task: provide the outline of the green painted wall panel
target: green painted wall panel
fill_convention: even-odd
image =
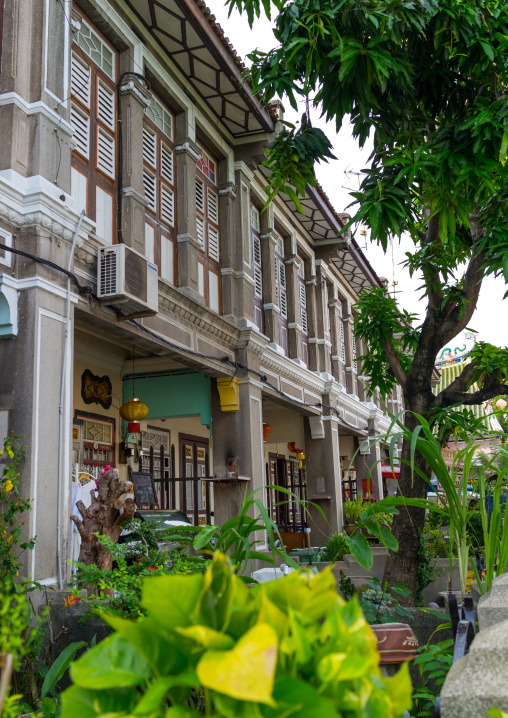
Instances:
[[[201,425],[211,425],[211,396],[210,377],[200,373],[140,378],[135,380],[135,396],[145,403],[149,408],[148,419],[157,419],[184,416],[200,415]],[[124,380],[124,402],[133,397],[132,380]]]

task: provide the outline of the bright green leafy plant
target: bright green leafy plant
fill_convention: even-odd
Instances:
[[[418,668],[420,682],[415,687],[413,695],[414,705],[411,714],[418,717],[429,716],[435,716],[435,708],[437,697],[451,667],[453,659],[453,639],[448,639],[436,644],[429,644],[420,649],[413,664]]]
[[[349,546],[346,534],[344,533],[335,533],[328,539],[320,555],[320,560],[323,561],[328,562],[342,561],[344,557],[349,551]]]
[[[467,572],[471,556],[471,548],[468,533],[472,511],[479,511],[482,523],[486,567],[485,579],[481,581],[478,575],[475,560],[471,561],[472,568],[476,573],[480,591],[489,590],[495,573],[495,565],[499,566],[499,572],[505,572],[508,560],[508,522],[504,522],[501,493],[508,480],[508,467],[501,469],[497,466],[495,484],[490,490],[494,497],[493,510],[489,518],[486,506],[486,476],[493,471],[493,467],[488,468],[485,462],[476,463],[475,458],[478,449],[475,436],[455,455],[452,466],[448,467],[443,459],[440,442],[436,437],[430,424],[422,415],[416,415],[419,425],[412,431],[403,424],[399,415],[392,419],[392,428],[384,438],[389,444],[390,459],[393,466],[395,445],[403,436],[410,445],[410,458],[400,460],[410,467],[413,473],[428,481],[426,474],[413,462],[416,451],[422,456],[438,481],[439,487],[442,492],[442,499],[438,502],[402,496],[388,497],[369,506],[365,512],[365,516],[373,516],[377,513],[398,506],[416,506],[446,518],[450,525],[448,555],[450,581],[454,563],[458,560],[461,588],[462,594],[466,593]],[[469,490],[469,481],[474,483],[474,493]]]
[[[277,524],[269,515],[262,501],[255,497],[260,488],[245,496],[240,515],[229,520],[221,526],[205,526],[200,528],[200,533],[194,540],[194,549],[211,552],[216,549],[227,553],[236,572],[250,581],[250,562],[255,559],[274,564],[276,555],[293,568],[299,568],[299,564],[294,561],[285,551]],[[357,531],[354,535],[344,537],[348,547],[347,552],[352,554],[363,568],[370,569],[373,561],[373,553],[365,537]],[[307,511],[307,503],[300,500],[294,493],[280,486],[269,487],[288,496],[288,500],[299,502],[303,511]],[[361,512],[361,497],[358,502],[352,502],[359,520]],[[269,552],[258,551],[256,547],[264,544],[267,538]],[[311,505],[324,516],[322,509],[315,504]]]
[[[30,510],[30,500],[19,497],[19,473],[17,469],[18,465],[24,461],[25,451],[18,441],[19,437],[13,435],[5,438],[3,448],[0,452],[0,463],[1,470],[0,479],[0,582],[7,581],[13,581],[17,575],[20,567],[20,553],[25,550],[34,548],[35,538],[24,542],[22,535],[22,528],[25,523],[26,519],[21,519],[20,515]]]
[[[185,532],[179,527],[177,534],[174,528],[161,531],[150,521],[142,522],[135,519],[125,523],[125,528],[130,529],[136,534],[136,539],[131,542],[119,544],[102,536],[99,541],[113,557],[113,569],[108,571],[100,569],[95,565],[89,566],[79,562],[75,562],[77,570],[69,587],[72,593],[69,603],[74,603],[76,599],[82,600],[91,611],[99,610],[127,618],[136,618],[144,614],[140,603],[143,578],[152,575],[160,575],[172,573],[181,575],[205,570],[207,563],[201,556],[189,556],[188,545],[194,538],[195,528]]]
[[[411,238],[407,259],[408,270],[426,300],[421,326],[412,323],[412,316],[398,307],[389,292],[377,287],[363,294],[356,306],[355,335],[367,344],[360,371],[371,378],[367,392],[379,391],[387,399],[395,382],[403,391],[405,408],[429,419],[437,412],[455,406],[469,407],[508,393],[508,351],[480,343],[459,376],[435,395],[432,390],[433,369],[439,352],[470,326],[485,277],[496,274],[508,282],[508,234],[504,218],[508,210],[508,106],[505,99],[508,80],[508,6],[499,0],[406,0],[397,3],[372,0],[227,0],[228,7],[247,12],[249,21],[275,7],[273,50],[251,52],[249,74],[254,88],[267,101],[277,97],[296,108],[305,101],[338,129],[347,120],[360,147],[372,146],[368,164],[363,168],[361,186],[352,194],[355,214],[342,231],[367,224],[371,240],[387,251],[391,241],[403,236]],[[393,536],[401,542],[399,554],[387,557],[386,576],[390,584],[404,581],[415,595],[417,579],[418,530],[422,530],[426,513],[417,506],[409,506],[394,519]],[[278,137],[271,148],[270,187],[291,186],[300,193],[302,175],[298,161],[290,162],[301,142],[298,131]],[[428,482],[403,464],[398,481],[401,491],[406,497],[425,499]],[[305,154],[305,173],[313,156],[327,158],[329,149],[323,139],[304,131],[311,146]],[[430,477],[424,459],[417,454],[418,467]],[[414,413],[408,417],[411,431],[417,423]],[[409,444],[403,443],[403,455],[408,458]]]
[[[301,717],[317,715],[333,718],[357,718],[368,715],[378,718],[397,718],[411,707],[411,687],[407,665],[392,679],[381,676],[376,641],[355,599],[346,603],[338,596],[332,570],[328,569],[318,574],[295,572],[281,580],[248,588],[232,569],[226,557],[217,552],[205,574],[160,576],[144,580],[142,604],[148,615],[135,622],[112,616],[103,617],[116,631],[71,666],[72,686],[62,694],[62,718],[85,718],[116,715],[185,718],[201,714],[226,718],[274,718],[286,715]]]
[[[379,579],[372,577],[367,584],[368,588],[361,593],[360,600],[360,605],[367,621],[371,624],[381,624],[394,622],[394,618],[400,617],[409,620],[413,620],[412,614],[404,608],[393,594],[405,597],[409,596],[409,591],[405,586],[401,584],[388,588],[386,584],[382,584]]]

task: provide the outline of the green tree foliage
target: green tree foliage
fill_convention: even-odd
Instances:
[[[508,99],[508,6],[501,0],[318,0],[277,0],[274,36],[278,45],[268,53],[257,51],[250,54],[252,86],[267,100],[285,96],[295,109],[302,98],[309,98],[326,119],[334,121],[338,130],[348,117],[360,147],[372,140],[373,151],[358,192],[351,193],[357,209],[349,225],[362,221],[370,226],[372,239],[386,250],[390,238],[409,234],[414,244],[405,261],[411,275],[423,275],[422,291],[428,303],[422,325],[414,328],[413,317],[402,311],[382,288],[374,288],[360,299],[355,332],[369,346],[362,373],[371,377],[370,390],[380,389],[386,396],[397,382],[403,390],[406,409],[432,419],[436,411],[480,403],[508,392],[508,351],[480,342],[464,371],[435,397],[430,389],[437,352],[468,326],[476,306],[483,279],[489,275],[508,277],[508,234],[505,220],[508,210]],[[405,580],[415,596],[418,535],[424,524],[423,512],[415,507],[396,518],[393,531],[402,549],[397,557],[389,556],[386,572],[389,585]],[[300,177],[292,178],[294,164],[278,162],[278,174],[270,164],[272,188],[292,185],[298,193]],[[399,484],[406,496],[425,497],[426,483],[403,466]],[[228,0],[229,7],[247,11],[250,23],[268,6],[268,0]],[[285,148],[286,157],[298,146],[300,129],[275,141],[268,162]],[[417,467],[425,471],[424,458],[416,456]],[[411,430],[417,423],[414,414],[408,416]],[[316,141],[314,155],[318,160],[321,152]],[[328,147],[321,156],[328,159]]]
[[[346,603],[337,594],[335,578],[330,568],[316,575],[297,571],[284,579],[248,588],[232,569],[224,555],[216,553],[205,575],[161,576],[145,579],[141,601],[148,615],[135,622],[107,615],[105,619],[116,631],[70,666],[74,685],[62,694],[62,718],[83,718],[117,715],[181,718],[203,715],[227,718],[274,718],[278,716],[348,718],[371,715],[377,718],[400,718],[411,706],[411,685],[407,663],[392,679],[381,676],[376,641],[355,597]]]

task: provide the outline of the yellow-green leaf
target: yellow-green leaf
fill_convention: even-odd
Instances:
[[[388,689],[392,702],[392,707],[394,715],[402,715],[406,710],[409,711],[412,706],[412,701],[411,697],[412,691],[412,686],[409,669],[409,662],[405,662],[401,667],[395,676],[383,679]]]
[[[177,628],[176,631],[183,636],[191,639],[208,649],[215,650],[227,650],[232,648],[234,644],[234,640],[230,636],[203,625],[196,625],[186,628]]]
[[[277,657],[277,636],[273,628],[267,624],[257,624],[243,636],[232,650],[226,651],[207,651],[200,660],[197,667],[197,674],[203,686],[236,699],[241,700],[259,702],[270,705],[275,704],[272,697]]]

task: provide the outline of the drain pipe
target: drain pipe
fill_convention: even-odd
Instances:
[[[58,581],[59,589],[63,590],[62,571],[61,540],[62,486],[63,488],[63,430],[64,408],[65,381],[68,359],[68,348],[70,333],[71,286],[71,280],[68,276],[67,283],[67,296],[66,313],[65,332],[60,391],[59,412],[58,447],[58,477],[57,500],[57,553]],[[86,211],[82,210],[77,223],[73,237],[72,242],[68,265],[68,272],[70,272],[72,266],[75,248],[80,228]]]

